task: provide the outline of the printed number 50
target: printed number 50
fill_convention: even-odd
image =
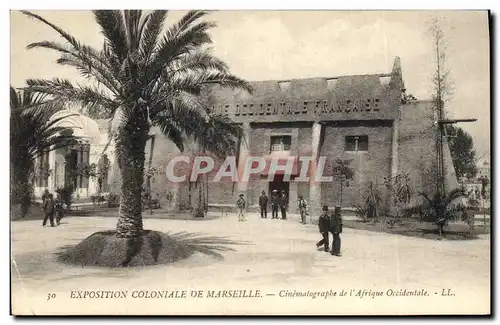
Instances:
[[[53,299],[57,296],[56,295],[55,293],[49,293],[47,299],[47,301],[51,299]]]

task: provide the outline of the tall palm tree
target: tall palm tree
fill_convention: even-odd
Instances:
[[[223,159],[229,155],[233,155],[237,153],[240,141],[245,141],[243,134],[243,129],[241,125],[232,123],[232,121],[226,116],[211,114],[211,118],[207,120],[199,130],[199,135],[198,150],[201,154],[206,155],[208,150],[216,159]],[[198,205],[195,211],[195,217],[203,217],[206,213],[208,205],[208,174],[205,174],[197,180],[198,190]]]
[[[117,237],[140,237],[143,229],[141,199],[146,144],[151,126],[159,126],[165,136],[172,140],[182,152],[186,135],[198,141],[199,130],[210,117],[210,110],[199,95],[204,86],[218,86],[251,91],[250,85],[245,81],[231,74],[226,64],[212,55],[208,46],[212,41],[208,31],[216,24],[201,20],[208,13],[204,11],[190,11],[165,31],[163,27],[168,11],[159,10],[146,14],[139,10],[97,10],[92,12],[104,36],[103,48],[98,50],[81,43],[67,32],[38,15],[27,11],[23,13],[53,28],[64,39],[64,43],[45,41],[29,44],[27,48],[47,48],[60,53],[58,64],[75,67],[84,77],[94,82],[92,86],[75,85],[68,80],[55,79],[49,80],[29,80],[28,84],[33,91],[51,95],[53,100],[80,104],[93,117],[110,118],[110,133],[115,146],[122,182]]]
[[[61,106],[48,101],[45,95],[37,95],[28,91],[16,91],[11,85],[10,90],[10,159],[11,181],[11,204],[21,204],[21,217],[25,216],[30,206],[33,187],[32,181],[34,170],[34,163],[37,158],[53,149],[64,146],[72,136],[61,135],[59,132],[67,128],[54,126],[61,120],[71,115],[67,115],[56,119],[50,120],[52,115],[61,109]]]

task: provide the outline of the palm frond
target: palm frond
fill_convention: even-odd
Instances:
[[[55,99],[79,104],[85,110],[93,117],[100,117],[109,118],[119,105],[120,104],[109,98],[106,94],[95,87],[79,85],[75,87],[68,79],[61,79],[55,78],[51,80],[35,79],[27,80],[28,90],[32,92],[36,92],[49,95]]]
[[[200,22],[200,23],[179,32],[169,29],[161,41],[151,61],[151,65],[148,68],[148,75],[150,75],[152,79],[155,79],[164,72],[165,69],[174,61],[185,55],[196,51],[205,45],[212,43],[212,39],[208,33],[209,29],[215,26],[215,24],[210,22]]]
[[[118,10],[94,10],[93,12],[97,23],[101,26],[101,31],[106,40],[106,44],[113,54],[118,58],[119,62],[123,62],[127,56],[128,52],[128,46],[126,29],[122,13]]]
[[[155,10],[147,16],[147,21],[144,27],[142,36],[141,47],[142,54],[146,62],[148,62],[154,51],[164,24],[168,11],[164,10]]]

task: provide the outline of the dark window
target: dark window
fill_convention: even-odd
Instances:
[[[368,151],[368,136],[346,136],[345,139],[345,151],[357,152],[360,151]]]
[[[271,152],[276,151],[286,151],[291,150],[291,136],[271,136],[271,146],[270,150]]]

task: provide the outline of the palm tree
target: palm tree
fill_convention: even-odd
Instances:
[[[235,124],[226,116],[211,114],[211,118],[206,121],[200,129],[198,145],[200,154],[207,155],[207,150],[217,158],[222,159],[230,155],[234,155],[238,150],[240,141],[245,141],[243,134],[243,129],[240,124]],[[208,203],[208,174],[205,174],[197,180],[198,190],[198,205],[194,212],[196,217],[204,217],[207,211]]]
[[[54,126],[61,120],[71,115],[69,115],[51,120],[51,116],[62,108],[58,105],[47,101],[45,95],[37,95],[28,91],[17,91],[10,85],[10,158],[11,180],[11,204],[21,204],[21,217],[24,217],[28,211],[31,201],[33,187],[32,180],[33,182],[34,164],[35,160],[43,154],[60,147],[64,146],[72,136],[61,135],[59,132],[67,128]],[[48,175],[41,175],[42,178]]]
[[[336,159],[335,161],[335,165],[334,169],[336,174],[340,177],[340,192],[339,205],[342,207],[343,190],[344,182],[348,180],[352,180],[354,177],[354,171],[350,166],[350,162],[351,164],[352,160],[348,160]]]
[[[75,85],[68,80],[55,79],[49,80],[29,80],[28,84],[33,91],[50,95],[54,101],[80,104],[93,117],[110,118],[110,134],[114,142],[122,181],[117,236],[127,238],[139,237],[143,231],[141,192],[144,176],[145,146],[152,126],[158,126],[166,137],[174,142],[182,152],[186,136],[198,141],[200,128],[210,119],[210,110],[199,95],[203,87],[213,85],[251,91],[250,85],[245,81],[231,74],[226,64],[212,55],[208,46],[212,41],[208,31],[216,24],[200,20],[207,15],[207,11],[190,11],[164,32],[163,27],[168,11],[159,10],[146,14],[139,10],[95,10],[93,13],[104,37],[103,49],[98,50],[83,44],[65,31],[36,14],[24,10],[23,13],[53,28],[65,40],[63,44],[51,41],[43,41],[29,44],[27,48],[47,48],[60,53],[58,64],[74,67],[86,78],[94,82],[93,86]]]
[[[419,193],[423,198],[424,200],[421,204],[404,210],[407,215],[419,214],[423,221],[432,222],[436,224],[440,235],[444,234],[444,227],[450,220],[454,220],[461,216],[464,217],[464,213],[468,208],[468,207],[464,200],[464,195],[461,188],[458,188],[451,191],[445,196],[437,194],[431,197],[423,192]]]

